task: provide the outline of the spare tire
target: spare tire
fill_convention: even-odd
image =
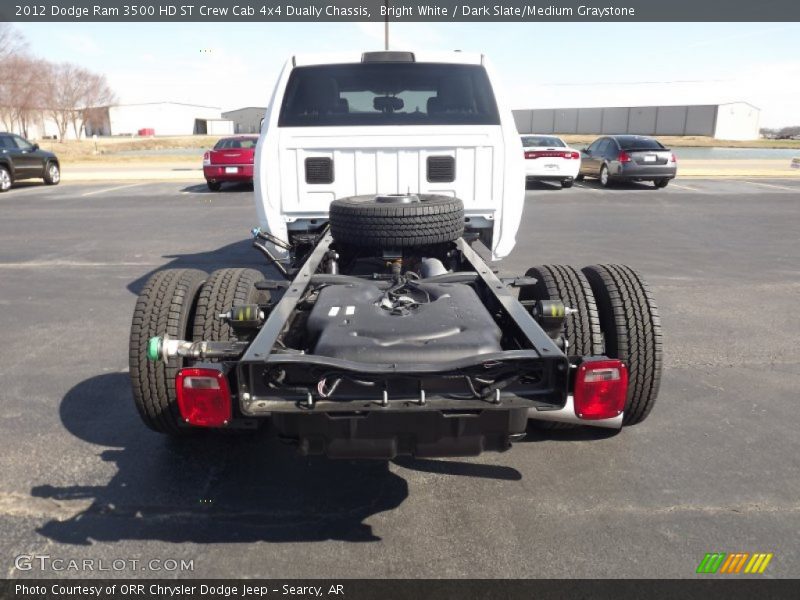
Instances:
[[[464,234],[464,206],[460,199],[446,196],[426,194],[406,194],[408,195],[356,196],[334,200],[330,206],[330,224],[332,236],[337,242],[349,245],[370,248],[401,248],[432,245],[454,241]]]

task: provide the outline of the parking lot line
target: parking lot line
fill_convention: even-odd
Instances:
[[[778,185],[774,184],[750,181],[744,181],[747,183],[754,185],[766,187],[783,190],[787,191],[800,192],[800,188],[785,186]]]
[[[105,188],[100,190],[96,190],[82,194],[82,197],[85,197],[103,193],[108,192],[144,185],[149,182],[139,182],[141,183],[136,183],[109,188]]]
[[[582,184],[578,183],[573,184],[578,188],[589,190],[598,193],[603,193],[602,190]]]
[[[131,262],[85,261],[63,260],[35,261],[23,262],[0,262],[0,269],[20,269],[43,268],[62,268],[66,267],[85,268],[114,267],[152,267],[159,266],[159,263],[145,262]]]
[[[698,192],[699,190],[698,188],[690,187],[692,186],[683,185],[672,182],[670,185],[677,188],[691,191]]]

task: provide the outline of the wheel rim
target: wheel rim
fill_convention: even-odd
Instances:
[[[3,168],[0,172],[0,190],[4,191],[9,189],[11,185],[11,181],[9,173]]]
[[[50,180],[54,183],[59,182],[60,178],[60,173],[59,168],[55,165],[51,165],[49,168],[49,174]]]
[[[601,182],[604,186],[608,184],[608,170],[604,165],[601,170],[600,178]]]

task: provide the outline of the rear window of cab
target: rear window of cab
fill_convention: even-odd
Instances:
[[[485,69],[479,65],[424,63],[357,63],[348,64],[296,67],[291,73],[284,96],[278,123],[279,127],[383,125],[499,125],[500,121],[495,99]]]

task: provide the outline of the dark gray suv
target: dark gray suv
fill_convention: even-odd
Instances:
[[[40,149],[38,145],[30,142],[15,134],[0,132],[0,192],[7,192],[15,181],[25,179],[42,178],[47,185],[54,185],[60,183],[60,164],[56,155],[50,152]]]
[[[578,179],[595,176],[605,188],[615,181],[652,181],[658,189],[666,187],[671,179],[675,178],[677,171],[677,162],[674,154],[655,139],[649,137],[634,135],[615,135],[598,138],[581,155],[581,164]]]

